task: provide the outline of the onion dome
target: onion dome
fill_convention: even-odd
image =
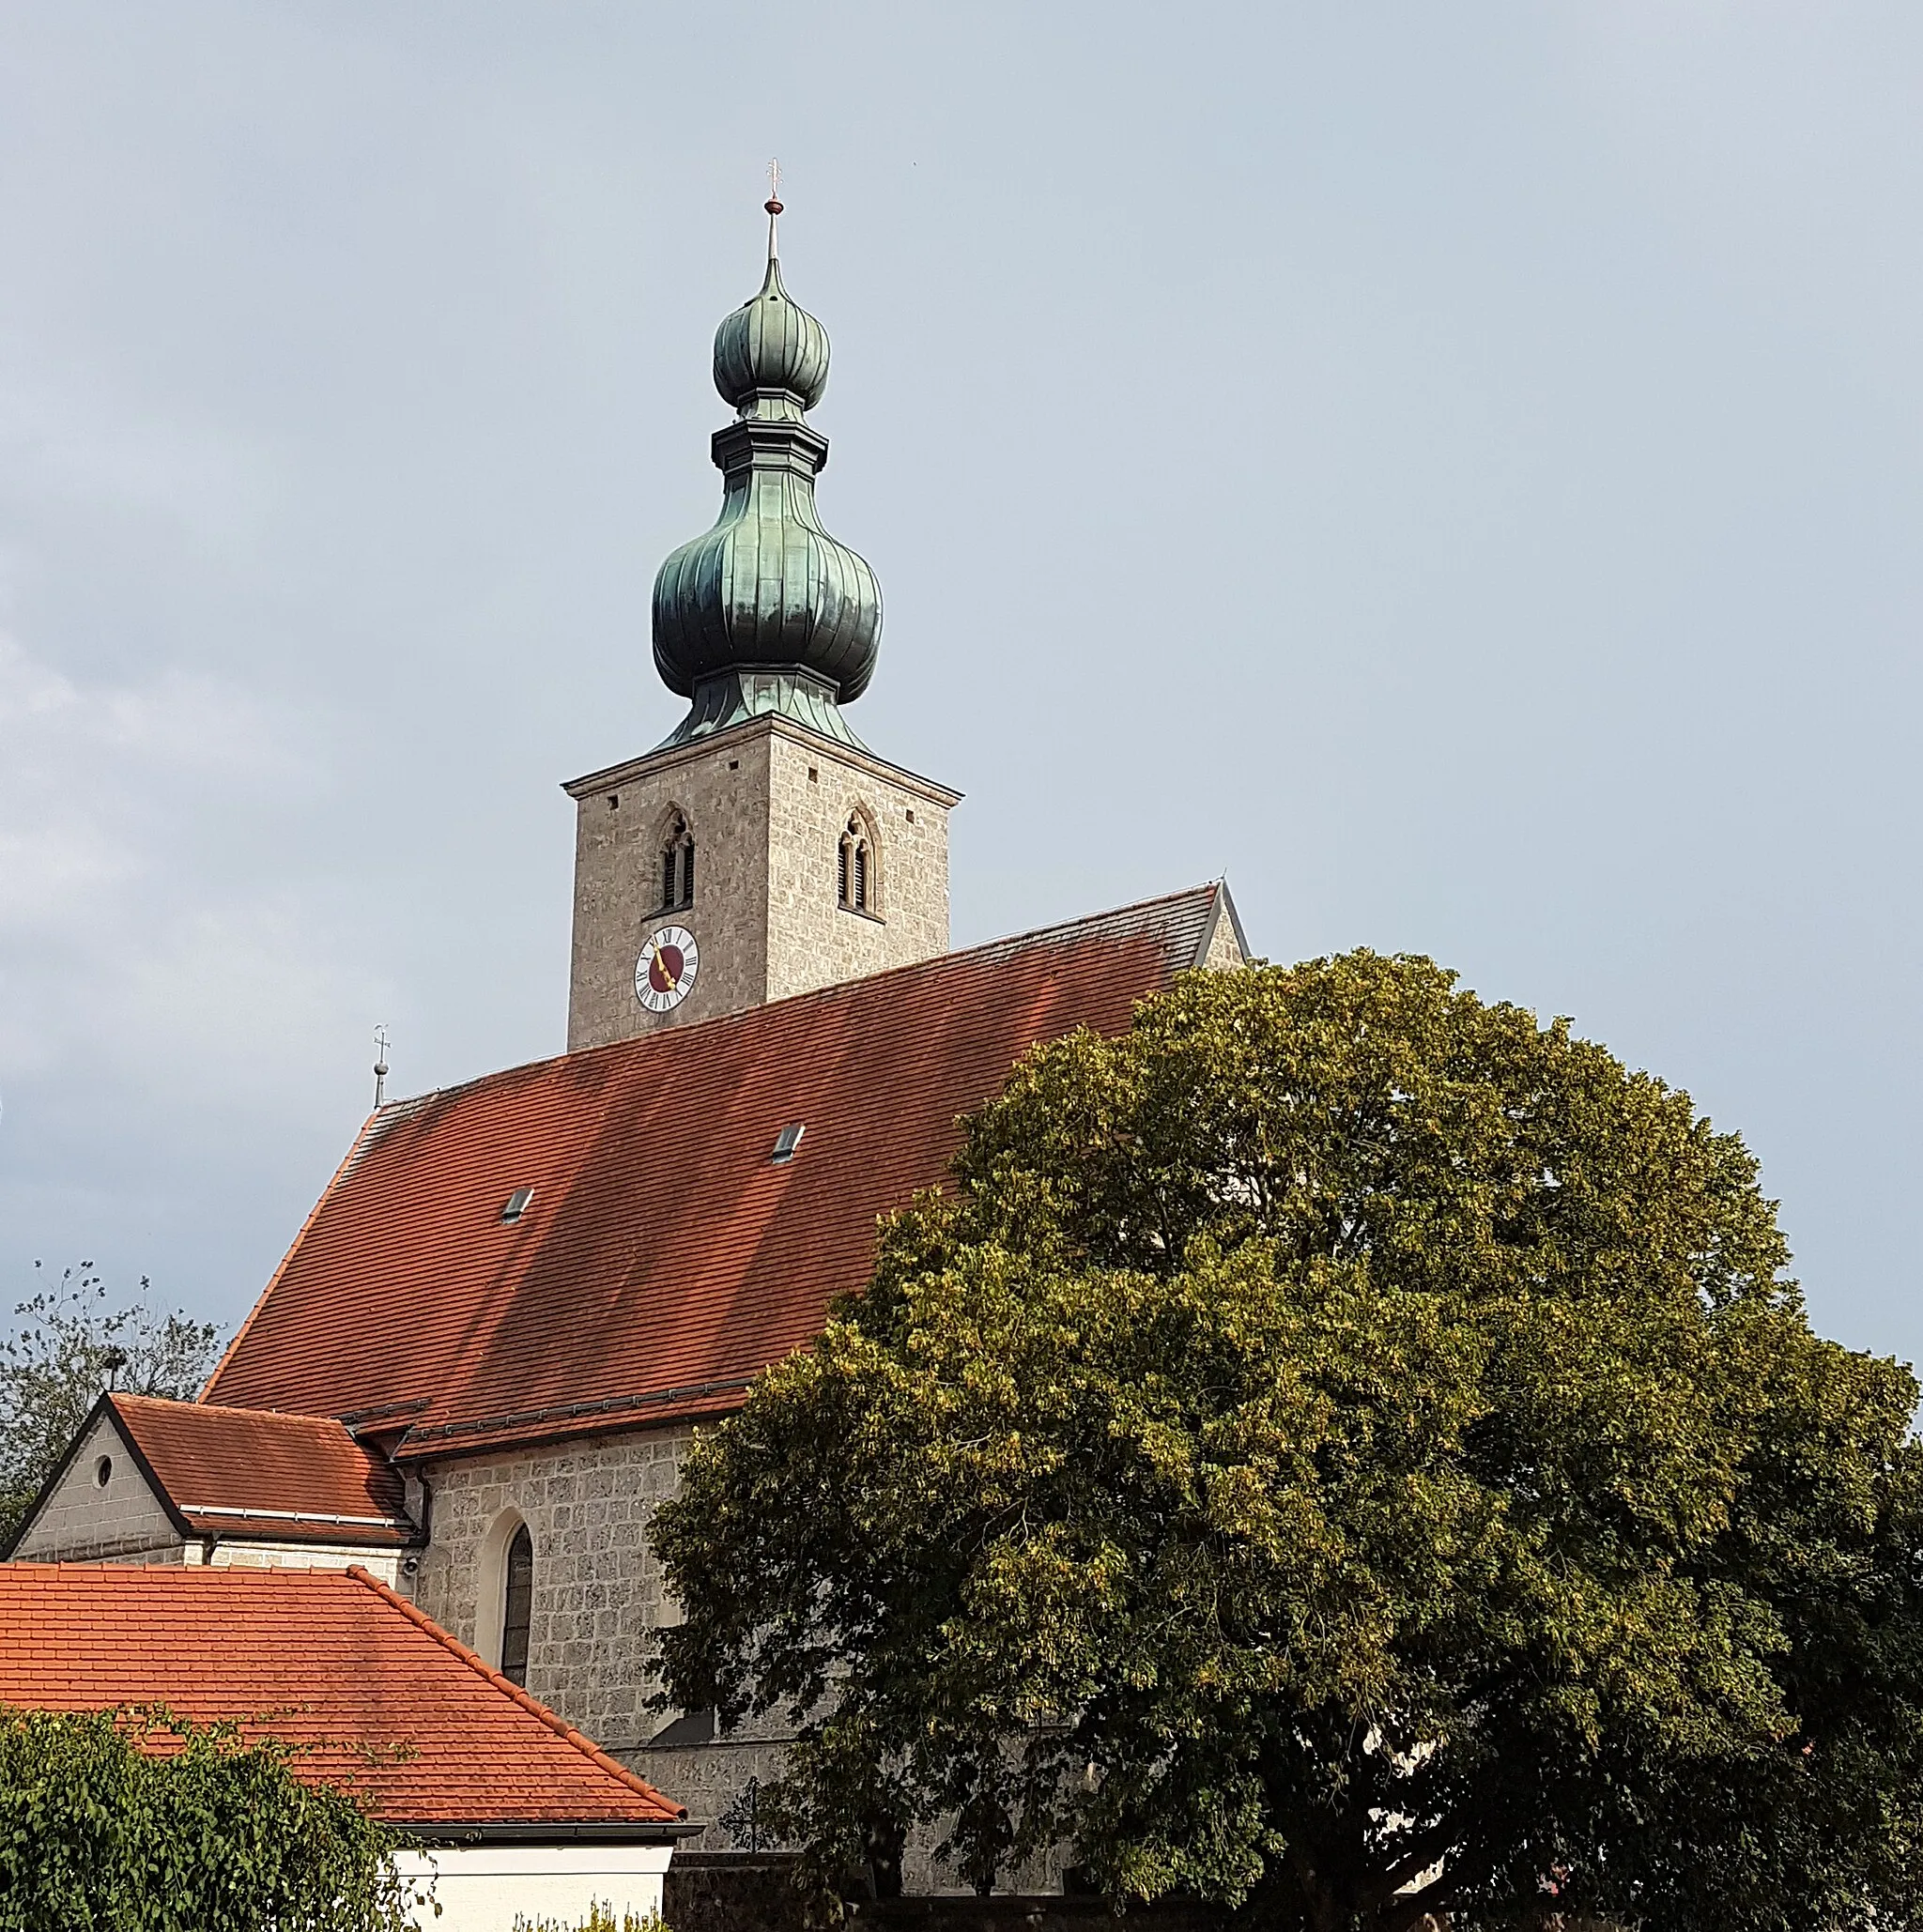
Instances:
[[[827,441],[804,420],[826,388],[829,350],[825,329],[787,295],[774,250],[773,222],[780,204],[770,203],[770,255],[762,290],[721,323],[715,339],[714,376],[718,392],[736,409],[736,420],[713,437],[712,458],[724,476],[723,504],[715,527],[670,554],[656,576],[652,608],[654,665],[670,690],[694,700],[689,713],[669,743],[685,742],[757,714],[777,711],[831,735],[857,744],[836,708],[866,690],[877,657],[882,614],[879,586],[867,561],[824,531],[815,507],[814,480],[826,462]]]
[[[714,349],[714,381],[724,402],[745,411],[762,391],[789,395],[805,410],[817,406],[826,387],[829,349],[826,329],[788,296],[780,277],[778,258],[770,255],[763,285],[758,295],[723,320],[716,332]]]

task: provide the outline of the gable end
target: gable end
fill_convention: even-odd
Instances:
[[[168,1495],[142,1450],[115,1414],[111,1394],[100,1395],[61,1461],[30,1507],[5,1555],[8,1561],[148,1561],[180,1556],[195,1533]],[[106,1480],[98,1480],[104,1465]]]

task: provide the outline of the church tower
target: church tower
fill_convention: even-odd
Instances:
[[[720,324],[714,345],[714,382],[736,416],[711,442],[725,485],[716,525],[669,556],[656,576],[653,606],[654,663],[669,689],[691,702],[668,741],[644,756],[569,782],[577,815],[568,1050],[596,1047],[666,1025],[693,1022],[945,952],[948,947],[947,815],[961,794],[875,757],[848,726],[842,708],[868,688],[879,652],[880,590],[869,565],[822,528],[813,493],[829,444],[806,420],[826,388],[827,331],[785,291],[775,235],[780,203],[770,201],[767,270],[760,292]]]

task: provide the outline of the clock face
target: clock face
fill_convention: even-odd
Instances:
[[[677,1006],[693,988],[699,971],[699,948],[693,934],[682,927],[669,925],[657,929],[644,943],[635,971],[635,989],[638,1001],[652,1013],[664,1013]]]

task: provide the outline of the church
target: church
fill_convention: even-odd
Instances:
[[[677,1618],[647,1540],[694,1432],[738,1406],[756,1375],[818,1334],[831,1301],[868,1280],[878,1219],[945,1178],[962,1116],[993,1096],[1023,1051],[1079,1028],[1124,1031],[1136,1004],[1191,968],[1235,968],[1249,953],[1226,884],[1216,882],[963,951],[949,950],[947,831],[961,794],[869,749],[847,716],[876,672],[883,606],[870,565],[823,529],[814,496],[829,444],[808,420],[828,380],[827,332],[784,288],[771,202],[765,280],[715,333],[713,379],[733,416],[711,441],[724,493],[718,521],[661,565],[652,603],[654,666],[688,710],[662,744],[565,785],[576,808],[573,941],[565,1052],[375,1109],[195,1403],[104,1395],[23,1526],[12,1558],[282,1568],[361,1567],[688,1812],[711,1849],[743,1842],[741,1793],[777,1768],[778,1734],[716,1734],[712,1713],[651,1711],[653,1632]]]

